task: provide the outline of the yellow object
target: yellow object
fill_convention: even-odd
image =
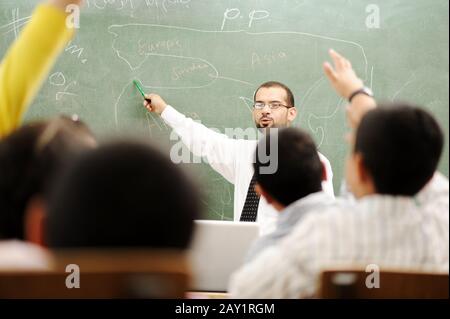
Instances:
[[[0,137],[1,139],[19,126],[26,111],[28,106],[36,95],[41,85],[51,68],[58,55],[64,48],[73,34],[73,29],[66,28],[66,14],[59,9],[50,5],[43,4],[37,7],[30,21],[23,30],[18,38],[9,49],[0,65]]]

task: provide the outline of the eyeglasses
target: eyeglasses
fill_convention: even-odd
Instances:
[[[292,108],[292,106],[288,106],[283,104],[279,102],[270,102],[267,104],[271,110],[273,110],[277,109],[281,107]],[[260,102],[255,102],[253,106],[255,108],[253,109],[261,110],[265,108],[266,103]]]

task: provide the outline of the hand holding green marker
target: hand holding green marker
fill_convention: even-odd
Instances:
[[[145,101],[147,101],[150,105],[151,103],[151,99],[146,98],[145,94],[143,90],[139,84],[136,80],[133,80],[134,85],[135,85],[143,97]]]

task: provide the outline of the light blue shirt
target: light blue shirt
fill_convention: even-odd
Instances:
[[[307,214],[312,211],[317,211],[324,210],[335,203],[335,199],[323,191],[320,191],[309,195],[294,202],[281,211],[274,231],[257,239],[252,245],[249,250],[246,257],[246,262],[250,261],[262,251],[278,242],[282,238],[289,234],[296,224]]]

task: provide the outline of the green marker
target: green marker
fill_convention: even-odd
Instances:
[[[151,100],[145,97],[145,94],[143,90],[139,84],[136,80],[133,80],[134,85],[135,85],[143,97],[145,101],[147,101],[150,105],[151,101]]]

